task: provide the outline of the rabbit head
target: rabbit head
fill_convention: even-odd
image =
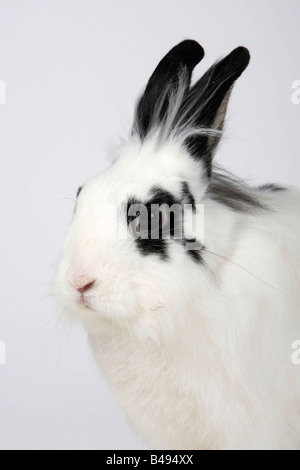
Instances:
[[[108,170],[86,182],[78,192],[75,211],[66,241],[63,256],[58,270],[56,288],[59,301],[64,310],[90,327],[96,327],[99,321],[128,322],[154,322],[156,317],[168,316],[170,302],[180,305],[188,295],[185,286],[198,276],[202,276],[205,283],[201,247],[203,243],[202,236],[191,237],[185,230],[185,220],[196,216],[198,208],[209,196],[213,174],[213,159],[222,133],[228,101],[234,83],[250,62],[248,49],[239,47],[211,67],[195,84],[191,86],[191,73],[204,54],[202,47],[196,41],[186,40],[176,46],[164,57],[155,70],[137,104],[132,131],[129,139],[119,150],[118,158]],[[182,224],[182,237],[175,237],[176,215],[168,214],[165,209],[157,211],[157,207],[162,205],[181,207],[188,204],[190,211]],[[135,206],[146,207],[146,219],[150,225],[153,218],[157,219],[158,227],[155,237],[149,228],[145,231],[137,221],[142,211],[129,212]],[[168,221],[169,237],[163,237],[166,220]],[[192,249],[187,249],[188,240],[193,241]],[[131,230],[134,221],[136,233]]]

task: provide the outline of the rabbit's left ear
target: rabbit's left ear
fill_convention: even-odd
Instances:
[[[143,140],[151,130],[163,127],[168,115],[170,111],[170,98],[179,95],[182,99],[190,84],[192,72],[197,63],[204,57],[204,49],[195,40],[185,40],[173,47],[157,66],[150,78],[143,94],[140,98],[137,104],[133,128],[133,133],[138,135]]]
[[[190,89],[185,98],[176,119],[176,125],[188,135],[184,142],[193,157],[202,161],[207,170],[208,176],[211,171],[212,159],[220,140],[223,127],[229,99],[234,83],[247,67],[250,60],[250,55],[248,50],[243,47],[238,47],[227,56],[212,66],[198,82]]]

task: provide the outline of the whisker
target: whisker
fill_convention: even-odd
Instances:
[[[249,274],[257,280],[261,282],[267,286],[277,291],[282,293],[283,292],[279,289],[271,285],[257,276],[253,273],[244,267],[235,262],[230,259],[216,253],[208,250],[204,248],[203,247],[201,251],[214,255],[233,264],[243,270]]]

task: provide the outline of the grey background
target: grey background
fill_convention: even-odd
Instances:
[[[117,0],[19,0],[0,0],[0,77],[7,85],[7,104],[0,105],[1,215],[0,250],[1,256],[0,337],[7,345],[7,366],[0,366],[0,449],[111,449],[142,448],[143,444],[124,420],[108,388],[98,372],[88,349],[84,331],[57,322],[54,302],[50,295],[52,279],[73,209],[77,187],[86,179],[107,166],[109,149],[120,137],[128,134],[135,100],[158,61],[176,43],[186,38],[194,38],[204,46],[207,55],[195,72],[195,79],[218,58],[239,45],[246,45],[252,53],[251,65],[236,86],[230,106],[225,137],[217,159],[229,169],[255,183],[274,181],[299,186],[300,105],[291,104],[292,83],[300,77],[300,0],[213,0],[209,2],[198,0]]]

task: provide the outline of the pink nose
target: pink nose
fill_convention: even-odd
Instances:
[[[89,276],[84,272],[79,273],[76,269],[75,272],[69,271],[67,275],[69,281],[72,285],[79,293],[83,294],[85,293],[93,287],[95,283],[95,279],[93,277]]]
[[[95,282],[93,279],[93,281],[87,280],[87,282],[85,284],[75,285],[76,289],[82,294],[86,293],[89,290],[94,286]]]

